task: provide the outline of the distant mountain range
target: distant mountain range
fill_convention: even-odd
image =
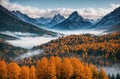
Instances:
[[[53,26],[63,21],[65,18],[59,14],[56,15],[52,18],[46,18],[42,17],[38,18],[32,18],[27,15],[22,13],[19,11],[12,11],[12,13],[25,22],[35,25],[41,27],[45,27],[49,26],[47,27]]]
[[[73,30],[90,29],[98,29],[98,30],[102,29],[102,30],[104,29],[110,31],[119,31],[120,29],[120,7],[117,8],[113,11],[106,15],[101,19],[96,20],[90,19],[86,18],[88,19],[83,18],[81,15],[79,15],[77,11],[74,12],[70,14],[71,15],[67,18],[63,18],[65,17],[59,14],[57,14],[52,18],[47,18],[43,17],[37,18],[32,18],[27,15],[22,13],[19,11],[13,11],[11,12],[4,8],[5,7],[0,6],[0,18],[4,18],[0,21],[0,27],[2,27],[2,28],[1,30],[0,28],[0,31],[8,30],[12,30],[13,32],[13,30],[25,32],[40,33],[46,34],[46,33],[54,34],[54,33],[49,31],[49,33],[48,32],[48,31],[41,28],[46,28],[60,30]],[[13,27],[14,25],[14,29]],[[3,27],[2,26],[5,26]],[[23,29],[24,28],[26,29]]]
[[[61,30],[69,30],[80,29],[84,29],[92,25],[93,24],[89,21],[85,19],[81,16],[79,15],[77,11],[76,11],[72,13],[67,19],[60,23],[52,27],[53,28]]]
[[[23,21],[24,20],[19,17],[15,15],[17,14],[12,14],[14,13],[8,10],[2,6],[0,4],[0,20],[1,18],[0,23],[0,31],[4,31],[19,32],[24,32],[35,33],[41,35],[45,34],[48,35],[56,35],[56,33],[49,31],[45,30],[34,25],[27,22]],[[35,21],[31,18],[30,20],[27,21],[33,22]],[[24,16],[26,17],[25,14]]]
[[[61,16],[60,14],[56,14],[58,15],[55,15],[49,23],[47,23],[47,26],[51,27],[59,23],[60,23],[65,20],[64,16]]]
[[[18,11],[15,11],[19,13],[13,13],[24,21],[28,23],[34,24],[40,26],[38,27],[43,27],[51,29],[64,30],[73,30],[88,29],[100,29],[98,30],[102,29],[102,30],[104,29],[110,31],[119,31],[120,29],[119,30],[120,26],[120,7],[119,7],[117,8],[113,11],[106,15],[101,19],[96,20],[90,19],[86,18],[88,19],[83,18],[81,15],[79,15],[77,11],[76,11],[72,13],[71,14],[68,18],[64,18],[62,15],[58,14],[56,15],[52,18],[46,18],[42,17],[33,19],[33,18],[28,17],[27,15],[23,14]],[[15,12],[14,10],[13,12]]]

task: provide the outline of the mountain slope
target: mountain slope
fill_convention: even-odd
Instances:
[[[41,18],[36,18],[37,22],[42,24],[46,24],[50,22],[52,19],[53,18],[49,18],[39,17]]]
[[[19,18],[13,14],[11,14],[13,13],[9,11],[0,5],[0,20],[1,18],[0,23],[0,31],[5,31],[20,32],[25,32],[36,33],[41,35],[45,34],[50,35],[56,35],[56,33],[45,30],[37,27],[31,24],[27,23],[23,21]]]
[[[63,21],[64,20],[65,20],[64,16],[62,16],[59,14],[58,14],[54,16],[52,20],[48,23],[46,24],[49,26],[53,26]]]
[[[16,16],[24,21],[29,23],[33,23],[37,21],[36,20],[27,16],[27,15],[22,13],[19,11],[12,11],[12,13],[16,15]]]
[[[104,29],[109,29],[107,30],[114,28],[115,31],[116,29],[117,31],[120,26],[120,7],[117,8],[113,11],[105,16],[91,28]],[[115,28],[116,26],[118,28],[115,29]],[[119,28],[119,30],[120,30],[120,29]],[[115,27],[114,27],[114,26],[115,26]]]
[[[101,61],[105,63],[103,64],[106,64],[106,62],[110,64],[117,63],[114,61],[120,62],[120,42],[119,44],[120,36],[120,32],[115,32],[108,34],[99,36],[88,34],[72,35],[64,37],[58,38],[60,39],[53,40],[45,44],[43,44],[39,46],[36,46],[32,49],[36,50],[40,49],[45,50],[42,54],[46,56],[52,56],[50,55],[57,56],[55,55],[62,57],[62,58],[67,57],[78,57],[82,60],[86,62],[91,62],[95,64],[100,64],[102,65]],[[39,57],[40,56],[36,56],[35,58]]]
[[[0,33],[0,39],[7,40],[13,40],[18,39],[18,38],[11,36],[4,34]]]
[[[24,14],[19,11],[12,11],[12,13],[25,22],[35,25],[43,27],[44,25],[45,27],[45,25],[39,22],[35,19],[34,18],[30,18],[28,15]]]
[[[67,19],[60,23],[52,27],[54,29],[67,30],[81,29],[83,29],[88,27],[92,25],[92,23],[86,20],[81,16],[76,12],[78,11],[76,11],[72,13]]]
[[[6,42],[0,38],[0,59],[4,59],[8,61],[11,59],[12,59],[17,56],[19,56],[19,55],[24,53],[28,51],[27,50],[20,47],[15,47],[10,44]]]

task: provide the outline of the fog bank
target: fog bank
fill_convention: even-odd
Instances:
[[[17,57],[13,60],[17,60],[27,58],[40,54],[44,51],[42,50],[30,50],[32,51],[28,51],[27,53],[22,54],[18,57]]]
[[[83,30],[71,30],[67,31],[61,30],[53,30],[49,29],[49,30],[60,33],[66,35],[71,35],[76,34],[74,35],[84,34],[88,34],[101,35],[106,34],[108,33],[104,31],[106,30],[96,30],[92,29],[88,30],[89,29]]]
[[[64,34],[64,36],[72,35],[75,34],[73,35],[85,34],[89,34],[87,33],[91,34],[100,35],[107,34],[103,31],[105,30],[98,30],[100,31],[96,30],[77,30],[65,31],[51,30],[52,31],[57,32],[58,33],[58,36],[55,37],[48,35],[39,36],[35,34],[29,33],[15,32],[10,32],[8,31],[4,32],[0,32],[7,35],[13,36],[20,39],[12,40],[5,40],[8,42],[12,44],[13,46],[17,46],[25,48],[30,49],[35,46],[37,46],[48,42],[52,40],[57,39],[57,38],[62,36],[61,34],[60,36],[59,33],[63,34]]]
[[[110,76],[114,75],[115,76],[119,73],[120,75],[120,66],[118,65],[114,65],[116,66],[111,66],[103,67],[107,74],[111,75]]]
[[[37,37],[21,37],[20,39],[14,40],[8,40],[6,41],[12,44],[12,45],[21,47],[25,48],[30,49],[35,46],[37,46],[48,42],[54,39],[57,39],[59,37],[49,37],[43,36],[39,36]]]

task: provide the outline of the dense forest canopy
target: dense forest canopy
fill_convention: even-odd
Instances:
[[[104,70],[101,68],[99,71],[94,65],[85,63],[80,61],[78,58],[74,57],[72,57],[68,58],[68,57],[61,59],[60,57],[56,56],[51,56],[49,59],[45,57],[44,56],[41,60],[40,59],[34,67],[34,65],[30,66],[25,66],[27,65],[19,66],[16,62],[12,62],[5,64],[7,63],[3,60],[0,61],[0,79],[109,79],[109,78],[106,74]]]

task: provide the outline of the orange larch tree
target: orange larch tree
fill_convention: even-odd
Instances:
[[[36,70],[34,66],[31,66],[29,70],[29,79],[36,79]]]
[[[55,59],[56,72],[56,75],[57,79],[61,79],[61,58],[56,56]]]
[[[62,79],[70,79],[72,77],[73,73],[73,67],[69,59],[70,58],[64,58],[61,64],[61,75]]]
[[[37,78],[40,79],[46,79],[47,75],[46,77],[47,73],[47,71],[48,59],[45,57],[43,57],[37,64],[36,68],[37,72],[36,70]]]
[[[29,79],[29,67],[25,66],[22,66],[21,68],[20,75],[20,79]]]
[[[12,62],[7,65],[8,74],[8,78],[11,79],[18,79],[20,74],[20,69],[19,65],[14,62]]]
[[[0,63],[0,79],[7,79],[7,66],[5,61],[3,60],[1,60]]]
[[[47,79],[56,79],[56,70],[54,62],[54,58],[51,59],[50,57],[51,60],[48,62],[47,71]]]

